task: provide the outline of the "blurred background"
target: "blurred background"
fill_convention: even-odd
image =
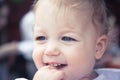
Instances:
[[[34,64],[31,55],[32,57],[32,51],[33,47],[32,40],[32,30],[34,19],[34,15],[32,10],[32,6],[34,2],[34,0],[0,0],[0,80],[13,80],[16,78],[24,77],[30,80],[32,80],[33,76],[36,71],[36,68]],[[108,35],[109,37],[109,41],[107,49],[105,53],[106,53],[103,57],[103,59],[97,62],[96,67],[97,68],[120,68],[120,0],[105,0],[107,8],[108,15],[109,19],[108,20],[110,23],[110,31]]]
[[[32,31],[34,16],[32,10],[33,0],[0,0],[0,80],[14,80],[15,78],[19,78],[23,77],[28,79],[31,80],[36,70],[36,66],[35,68],[31,55],[32,57]]]

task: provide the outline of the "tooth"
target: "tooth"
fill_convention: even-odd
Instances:
[[[61,66],[61,64],[58,64],[58,66]]]
[[[55,67],[59,65],[58,64],[54,64]]]
[[[50,64],[51,67],[55,65],[51,64]]]
[[[50,65],[50,69],[54,69],[55,65],[54,67],[54,64],[48,64]]]

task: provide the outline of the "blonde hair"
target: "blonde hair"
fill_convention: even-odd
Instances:
[[[36,10],[37,6],[44,1],[45,1],[51,4],[59,9],[61,8],[70,9],[77,11],[77,14],[79,14],[80,10],[82,13],[81,8],[82,10],[86,9],[91,11],[88,12],[92,13],[90,15],[92,19],[91,19],[96,29],[100,31],[100,34],[107,34],[108,32],[108,25],[107,14],[105,5],[104,0],[35,0],[34,10]]]

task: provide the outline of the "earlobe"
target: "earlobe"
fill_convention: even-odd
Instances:
[[[96,53],[95,57],[96,59],[100,59],[103,55],[106,49],[107,43],[107,36],[106,35],[102,35],[102,36],[98,38],[96,45]]]

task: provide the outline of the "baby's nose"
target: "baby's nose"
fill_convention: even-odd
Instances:
[[[47,46],[45,50],[44,54],[48,56],[56,56],[60,55],[60,51],[57,45],[51,44]]]

